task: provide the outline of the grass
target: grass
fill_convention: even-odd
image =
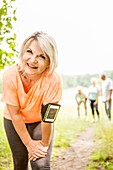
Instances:
[[[95,134],[97,147],[94,149],[92,154],[90,158],[89,157],[89,162],[87,167],[86,170],[113,170],[113,120],[111,121],[108,120],[104,110],[104,107],[101,105],[99,109],[101,114],[101,119],[100,123],[96,124],[95,129]]]
[[[97,145],[97,146],[94,150],[92,156],[90,157],[88,166],[87,170],[112,170],[113,168],[113,124],[110,122],[107,121],[103,122],[99,124],[98,125],[95,129],[95,136],[96,136],[98,140],[96,141]]]
[[[6,138],[5,132],[3,126],[3,121],[1,111],[0,112],[0,170],[12,170],[12,161],[10,149]]]
[[[62,108],[62,109],[59,114],[56,120],[55,125],[54,145],[53,152],[53,156],[51,157],[55,157],[60,154],[60,152],[67,148],[70,144],[70,142],[71,142],[75,141],[77,136],[79,135],[81,131],[85,130],[86,127],[89,126],[89,123],[87,122],[82,118],[81,120],[77,119],[75,114],[73,108]]]

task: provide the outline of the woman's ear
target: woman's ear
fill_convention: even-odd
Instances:
[[[48,70],[50,67],[50,62],[47,67]]]

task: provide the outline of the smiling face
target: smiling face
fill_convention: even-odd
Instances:
[[[22,59],[23,59],[23,65],[22,63],[25,73],[26,73],[30,75],[39,74],[43,73],[49,66],[50,65],[50,61],[48,56],[43,52],[39,46],[37,41],[36,40],[32,40],[34,41],[31,41],[30,45],[25,49]]]

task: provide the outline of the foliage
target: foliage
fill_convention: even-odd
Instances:
[[[14,63],[14,59],[17,55],[18,53],[16,49],[16,34],[12,32],[13,24],[17,19],[16,16],[16,9],[12,8],[14,7],[12,6],[15,0],[3,0],[2,3],[2,7],[0,9],[0,68],[2,69],[7,65]]]
[[[91,81],[91,77],[94,76],[92,77],[97,77],[98,79],[98,74],[85,74],[83,75],[62,75],[63,79],[63,84],[65,89],[70,88],[71,88],[79,86],[88,87],[90,85]]]
[[[94,77],[96,77],[98,79],[98,83],[101,84],[100,77],[99,78],[99,73],[95,74],[88,74],[74,75],[63,75],[62,74],[63,82],[64,89],[72,88],[76,88],[78,86],[88,87],[89,86],[91,82],[91,78]],[[107,71],[106,69],[105,73],[106,71],[107,76],[112,78],[113,80],[113,70],[109,70]]]

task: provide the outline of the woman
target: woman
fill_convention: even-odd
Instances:
[[[18,63],[11,66],[5,71],[3,78],[3,82],[2,101],[6,103],[6,106],[4,112],[4,124],[6,133],[12,153],[14,165],[15,170],[28,170],[28,160],[30,159],[32,170],[50,170],[50,161],[52,149],[53,137],[53,123],[43,122],[42,120],[41,111],[42,107],[43,107],[49,103],[58,104],[61,99],[62,95],[62,82],[60,76],[54,71],[57,66],[57,49],[55,41],[52,37],[42,32],[35,32],[26,39],[23,43],[21,49]]]
[[[100,114],[98,108],[98,100],[100,93],[100,87],[101,86],[97,85],[97,80],[94,76],[91,80],[91,84],[92,83],[89,87],[88,97],[90,102],[91,111],[92,111],[93,122],[95,122],[95,113],[94,113],[96,109],[97,116],[98,118],[98,122],[100,118]]]

